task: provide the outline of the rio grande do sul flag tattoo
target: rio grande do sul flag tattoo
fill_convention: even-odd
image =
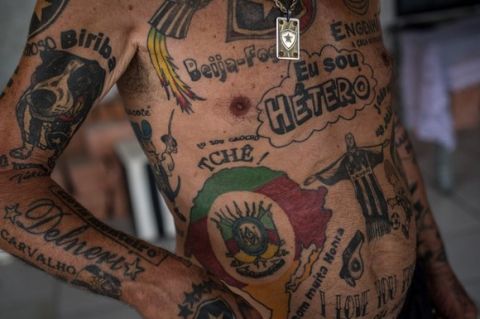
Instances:
[[[324,186],[316,190],[304,190],[284,173],[264,167],[241,167],[221,170],[208,179],[194,200],[194,205],[191,210],[189,231],[187,237],[185,250],[188,256],[194,256],[206,269],[216,274],[229,285],[241,288],[245,286],[247,281],[253,277],[262,277],[264,273],[252,271],[254,260],[271,261],[270,273],[283,270],[281,258],[285,252],[282,242],[282,235],[278,231],[278,226],[273,220],[269,210],[269,205],[261,203],[245,212],[246,208],[239,204],[239,209],[232,213],[218,214],[213,208],[217,199],[230,193],[246,192],[253,196],[262,196],[273,203],[285,213],[293,230],[295,242],[293,251],[288,252],[296,261],[300,258],[302,250],[313,245],[321,249],[326,239],[326,232],[327,224],[331,217],[332,212],[324,207],[327,190]],[[232,274],[232,269],[226,269],[225,265],[221,263],[217,256],[208,233],[209,223],[216,224],[227,246],[232,265],[236,270],[241,269],[240,264],[251,271]],[[247,280],[238,280],[243,277]]]

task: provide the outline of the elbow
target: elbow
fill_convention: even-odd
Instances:
[[[23,184],[39,178],[49,178],[56,163],[44,157],[44,154],[33,154],[25,147],[19,147],[17,148],[13,148],[6,153],[0,153],[0,188],[7,183],[11,187],[12,183],[17,184]]]
[[[0,200],[10,194],[18,193],[22,188],[24,192],[29,190],[23,188],[27,187],[33,190],[31,186],[37,188],[41,185],[46,183],[51,180],[51,170],[41,164],[26,164],[13,162],[6,167],[0,169]]]

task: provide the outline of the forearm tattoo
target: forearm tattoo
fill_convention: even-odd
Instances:
[[[46,271],[52,272],[61,278],[79,286],[90,289],[94,292],[117,298],[121,297],[121,282],[126,280],[134,281],[145,272],[145,265],[150,264],[156,266],[160,265],[168,255],[165,251],[115,230],[102,223],[96,219],[70,196],[57,186],[51,186],[50,191],[51,196],[33,200],[29,204],[12,203],[3,207],[3,220],[7,223],[0,228],[0,240],[12,247],[12,252],[29,263]],[[38,239],[44,245],[37,245]],[[29,242],[27,238],[37,238]],[[80,269],[78,265],[87,264]],[[56,249],[54,254],[51,249]]]

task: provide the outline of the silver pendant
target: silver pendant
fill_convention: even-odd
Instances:
[[[276,26],[277,58],[285,60],[300,60],[300,20],[295,18],[288,19],[284,17],[278,17],[276,21]]]

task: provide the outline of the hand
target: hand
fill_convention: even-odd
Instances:
[[[127,301],[146,319],[162,319],[166,318],[191,319],[195,316],[199,318],[227,318],[250,319],[263,319],[262,315],[241,297],[233,293],[216,279],[208,275],[200,268],[182,261],[177,258],[173,257],[166,260],[156,274],[152,273],[147,282],[129,288],[135,296]]]
[[[476,319],[478,314],[476,306],[470,298],[462,285],[457,278],[450,266],[447,264],[428,273],[429,279],[428,283],[430,294],[439,318],[452,319]]]
[[[261,319],[263,318],[258,311],[253,308],[247,301],[229,291],[225,286],[219,283],[214,278],[210,278],[200,281],[194,280],[189,289],[183,291],[180,299],[174,298],[178,296],[173,290],[170,297],[163,298],[162,302],[153,302],[154,308],[144,307],[145,311],[138,309],[145,319],[161,319],[168,318],[191,319],[197,314],[196,318],[227,318],[250,319]]]
[[[250,305],[242,298],[234,294],[226,287],[213,278],[210,278],[197,284],[193,283],[191,289],[185,292],[180,304],[178,304],[178,318],[189,319],[196,313],[198,318],[228,318],[251,319],[262,319],[261,315]],[[165,318],[163,316],[154,318]]]

